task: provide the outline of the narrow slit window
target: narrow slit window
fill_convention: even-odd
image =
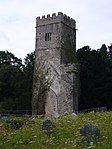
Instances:
[[[51,39],[51,32],[47,33],[45,33],[45,41],[50,41]]]

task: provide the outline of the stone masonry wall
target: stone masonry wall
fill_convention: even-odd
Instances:
[[[78,100],[73,96],[74,88],[73,89],[74,84],[74,80],[73,73],[67,73],[69,72],[73,69],[73,65],[70,61],[70,52],[66,53],[64,48],[62,48],[66,41],[63,40],[63,37],[70,40],[72,44],[71,47],[70,47],[65,50],[71,51],[69,50],[72,48],[76,49],[76,45],[75,20],[74,20],[67,16],[62,13],[58,13],[58,15],[54,14],[50,17],[50,15],[46,15],[48,17],[42,16],[42,18],[38,17],[36,19],[36,50],[35,48],[36,57],[35,66],[39,61],[40,65],[44,65],[45,67],[44,71],[50,68],[49,72],[51,77],[52,82],[50,88],[50,90],[47,95],[45,106],[45,112],[48,117],[56,117],[67,112],[68,113],[72,113],[74,110],[73,104],[74,100]],[[51,40],[45,41],[45,34],[47,33],[51,33]],[[67,60],[66,58],[66,54],[67,54],[69,58]]]

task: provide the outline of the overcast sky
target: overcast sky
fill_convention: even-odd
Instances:
[[[75,19],[78,31],[77,32],[77,49],[82,47],[88,45],[93,49],[99,49],[104,42],[107,46],[108,45],[112,42],[112,0],[0,0],[0,51],[7,50],[11,52],[17,56],[18,58],[22,58],[23,59],[26,55],[27,54],[35,50],[35,18],[38,16],[60,12],[62,12]]]

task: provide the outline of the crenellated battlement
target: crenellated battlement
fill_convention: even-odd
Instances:
[[[75,28],[76,21],[65,14],[64,14],[61,12],[56,13],[58,14],[54,13],[52,15],[48,14],[45,16],[44,14],[41,18],[40,16],[36,18],[37,27],[38,26],[40,26],[44,24],[45,25],[46,24],[47,25],[48,24],[61,22],[73,28]]]

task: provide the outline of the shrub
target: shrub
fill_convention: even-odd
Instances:
[[[23,120],[17,120],[19,119],[15,120],[17,119],[9,119],[11,120],[7,120],[6,123],[9,125],[11,129],[20,129],[18,128],[22,127],[23,123],[24,124]]]

